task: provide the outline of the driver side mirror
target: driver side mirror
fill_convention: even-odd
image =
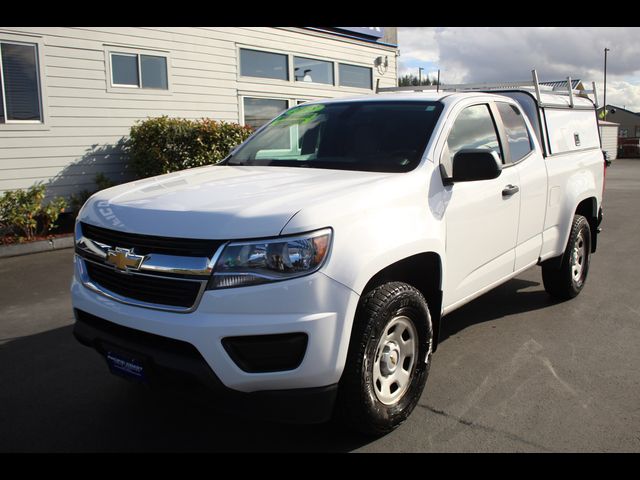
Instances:
[[[500,175],[502,170],[502,163],[497,153],[493,150],[481,149],[464,149],[457,152],[453,159],[453,173],[451,177],[445,177],[443,167],[441,164],[441,172],[443,172],[443,180],[447,186],[457,182],[463,182],[496,179]]]

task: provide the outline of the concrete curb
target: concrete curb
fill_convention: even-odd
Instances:
[[[19,256],[46,251],[63,249],[73,247],[74,243],[74,237],[72,234],[68,236],[53,238],[48,240],[44,240],[21,244],[0,246],[0,258]]]

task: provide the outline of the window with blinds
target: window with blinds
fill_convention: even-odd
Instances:
[[[37,45],[31,44],[8,42],[0,40],[0,123],[19,122],[42,122]]]

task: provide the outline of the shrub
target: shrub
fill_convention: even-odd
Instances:
[[[98,190],[97,191],[109,188],[115,186],[116,184],[114,181],[109,178],[103,173],[99,173],[94,177],[94,181],[98,188]]]
[[[232,123],[214,121],[209,119],[193,120],[173,118],[163,116],[137,122],[131,129],[126,148],[133,172],[140,178],[216,163],[225,158],[231,149],[246,139],[253,132],[250,127]]]
[[[45,235],[56,227],[55,223],[60,215],[67,207],[67,201],[62,197],[57,197],[44,205],[45,191],[45,185],[37,184],[25,190],[21,189],[5,192],[0,198],[0,226],[5,234],[18,236],[20,240],[31,240],[37,235]]]
[[[93,194],[99,191],[116,185],[116,183],[102,173],[98,173],[94,178],[94,182],[98,188],[92,191],[84,189],[77,193],[70,195],[70,206],[73,213],[77,215],[84,204]]]
[[[43,235],[47,234],[57,226],[56,223],[60,214],[64,212],[68,205],[64,197],[55,197],[52,201],[42,206],[38,218],[40,222],[40,228],[37,234]]]
[[[70,206],[73,213],[77,216],[77,215],[84,204],[95,192],[89,191],[88,189],[84,189],[79,192],[70,195]]]

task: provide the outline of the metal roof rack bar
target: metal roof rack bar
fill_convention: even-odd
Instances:
[[[572,87],[571,78],[569,75],[567,78],[567,86],[569,94],[570,104],[571,108],[575,107],[574,106],[573,90]]]
[[[534,68],[532,72],[533,81],[536,94],[536,98],[539,105],[543,104],[542,103],[541,99],[540,86],[538,77],[537,72]]]
[[[533,86],[533,82],[523,81],[525,82],[510,82],[488,83],[464,84],[447,84],[438,86],[436,85],[409,86],[399,87],[386,87],[378,88],[377,93],[400,91],[429,91],[433,90],[452,91],[486,90],[493,89],[515,88],[525,86]]]
[[[593,90],[580,90],[572,88],[572,82],[571,77],[567,77],[567,91],[548,89],[541,90],[541,85],[538,78],[537,71],[532,69],[532,81],[496,82],[490,83],[455,84],[435,85],[427,85],[396,87],[382,87],[381,89],[377,83],[376,88],[376,93],[411,91],[419,92],[424,91],[447,91],[451,92],[478,91],[517,89],[524,87],[531,87],[535,90],[535,94],[539,107],[545,107],[541,94],[543,93],[552,95],[569,96],[571,108],[578,108],[574,102],[574,96],[584,96],[590,94],[594,95],[597,103],[597,96],[595,82],[593,82]]]

